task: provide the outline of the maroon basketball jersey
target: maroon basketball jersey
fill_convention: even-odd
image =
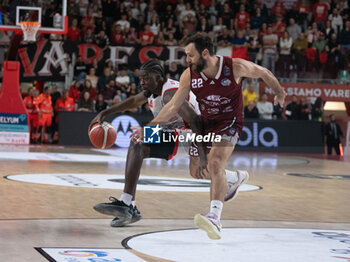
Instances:
[[[240,135],[243,125],[243,104],[241,84],[237,84],[233,75],[233,69],[232,58],[219,56],[219,69],[215,78],[209,78],[202,73],[197,74],[191,70],[191,90],[196,96],[204,125],[206,133],[211,132],[232,135],[236,132]]]

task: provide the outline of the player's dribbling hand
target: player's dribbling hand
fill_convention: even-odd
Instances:
[[[131,127],[131,128],[133,131],[133,133],[131,133],[130,137],[134,143],[138,144],[142,144],[143,140],[143,131],[142,127],[138,126],[134,127]]]
[[[287,94],[283,89],[283,92],[279,94],[277,94],[274,98],[274,105],[280,104],[281,107],[285,106],[284,105],[285,98]]]
[[[97,115],[93,120],[92,118],[92,122],[91,120],[88,130],[89,132],[91,128],[95,123],[97,123],[101,124],[104,120],[104,118],[102,114],[100,113],[98,114]]]

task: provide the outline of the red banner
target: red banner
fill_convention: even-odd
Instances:
[[[288,95],[285,100],[287,101],[291,100],[291,96],[295,95],[299,98],[304,97],[310,97],[314,98],[321,97],[325,101],[335,101],[350,102],[350,85],[323,84],[317,84],[295,83],[281,83]],[[259,90],[260,96],[265,92],[268,96],[270,101],[273,101],[274,93],[272,88],[266,86],[265,82],[261,82]]]

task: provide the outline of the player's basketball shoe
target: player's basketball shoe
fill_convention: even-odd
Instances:
[[[237,196],[239,187],[243,184],[247,182],[249,178],[249,173],[246,171],[240,170],[236,170],[238,176],[238,180],[237,181],[233,183],[234,182],[227,181],[227,190],[224,201],[227,202],[231,201],[232,200]]]
[[[134,223],[142,219],[142,217],[139,210],[138,210],[136,206],[134,208],[133,206],[133,211],[131,220],[123,219],[117,217],[112,220],[110,225],[113,227],[122,227],[127,225],[130,224]]]
[[[210,239],[215,240],[221,239],[221,230],[222,226],[216,214],[212,213],[209,212],[208,214],[204,216],[200,214],[195,215],[194,220],[195,226],[205,231]]]
[[[127,206],[124,202],[117,199],[113,197],[109,197],[110,203],[103,203],[97,204],[92,208],[98,212],[104,214],[109,215],[120,218],[121,219],[127,220],[131,220],[133,215],[133,206],[131,205]]]

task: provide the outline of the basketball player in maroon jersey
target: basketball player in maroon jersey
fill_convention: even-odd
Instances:
[[[185,46],[186,60],[190,66],[182,73],[180,80],[180,86],[171,100],[166,104],[155,118],[148,125],[152,126],[157,124],[166,122],[178,112],[181,106],[191,91],[195,94],[198,102],[204,127],[205,134],[214,133],[221,136],[221,142],[215,142],[212,146],[208,158],[208,163],[207,167],[203,166],[200,169],[208,168],[211,179],[211,186],[210,193],[211,201],[209,213],[205,216],[197,214],[194,219],[195,225],[199,228],[207,232],[209,238],[214,239],[221,239],[221,227],[220,218],[223,206],[226,190],[225,166],[232,153],[241,133],[243,125],[243,105],[241,83],[243,77],[256,78],[260,78],[270,87],[275,91],[275,104],[279,103],[283,107],[286,94],[276,78],[269,70],[253,63],[239,58],[222,57],[214,55],[213,44],[210,38],[204,34],[198,33],[188,39]],[[139,132],[134,132],[135,137],[142,140],[142,134]]]

